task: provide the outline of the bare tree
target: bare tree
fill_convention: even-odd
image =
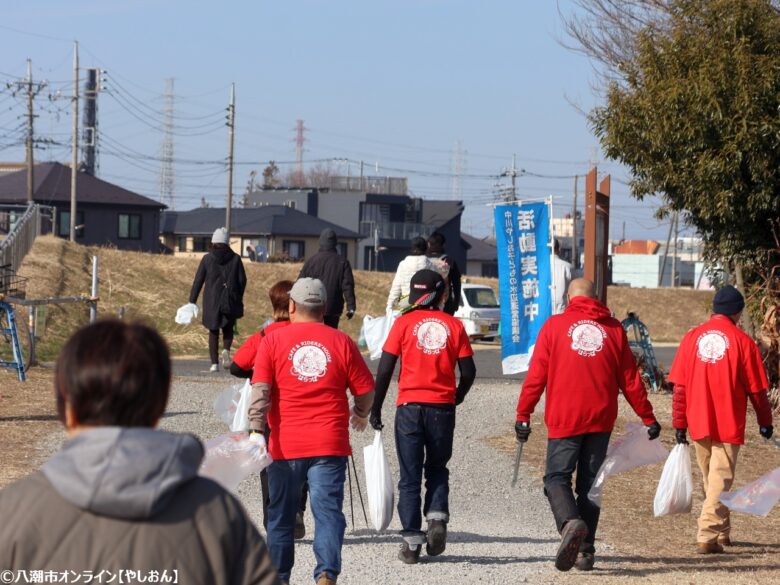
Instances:
[[[333,169],[330,163],[316,163],[307,173],[307,184],[312,187],[321,188],[330,186],[330,180],[334,173]]]
[[[657,29],[662,30],[668,21],[671,0],[570,0],[575,8],[567,13],[562,10],[559,0],[558,7],[566,34],[570,39],[571,43],[563,42],[564,46],[587,56],[597,64],[597,69],[608,79],[619,79],[623,77],[625,65],[633,60],[636,53],[639,32]]]

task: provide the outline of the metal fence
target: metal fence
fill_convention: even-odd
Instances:
[[[31,204],[26,207],[11,208],[7,207],[0,208],[0,214],[14,215],[22,210],[21,216],[13,222],[7,234],[0,243],[0,266],[9,266],[14,273],[18,270],[26,254],[30,251],[36,238],[41,232],[41,210],[39,205]]]
[[[406,240],[410,240],[414,237],[419,236],[427,238],[435,231],[435,226],[427,224],[407,222],[384,222],[362,221],[360,224],[360,234],[365,237],[373,237],[375,228],[378,232],[378,237],[383,239]]]

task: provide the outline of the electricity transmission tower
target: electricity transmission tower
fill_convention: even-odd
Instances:
[[[164,106],[163,110],[164,118],[164,129],[161,150],[160,185],[160,200],[171,209],[175,209],[175,180],[174,157],[174,102],[175,98],[174,89],[174,78],[166,78],[166,89],[164,95]]]
[[[296,121],[296,136],[295,140],[296,146],[296,161],[295,180],[296,186],[300,187],[304,186],[303,155],[304,151],[305,137],[304,133],[306,129],[304,125],[304,121],[301,118]]]
[[[466,157],[468,152],[463,150],[462,145],[460,140],[456,141],[453,164],[453,172],[451,198],[457,201],[462,201],[462,176],[465,172],[467,164]]]

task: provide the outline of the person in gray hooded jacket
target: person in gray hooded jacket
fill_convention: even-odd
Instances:
[[[0,568],[17,577],[21,571],[43,570],[77,576],[89,574],[121,582],[137,582],[153,573],[161,583],[163,575],[189,585],[280,585],[264,541],[238,501],[217,483],[197,475],[204,452],[200,441],[192,435],[168,433],[154,429],[166,407],[171,379],[171,365],[167,346],[157,332],[143,325],[107,320],[82,328],[67,341],[58,359],[55,379],[56,407],[69,435],[61,450],[43,465],[42,469],[0,491]]]

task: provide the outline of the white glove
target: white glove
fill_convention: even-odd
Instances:
[[[366,428],[368,424],[368,417],[362,417],[356,414],[353,405],[350,409],[350,425],[352,429],[359,432],[363,432]]]
[[[267,449],[266,441],[264,435],[260,433],[252,432],[249,436],[249,441],[254,444],[258,445],[261,453],[266,451]]]

